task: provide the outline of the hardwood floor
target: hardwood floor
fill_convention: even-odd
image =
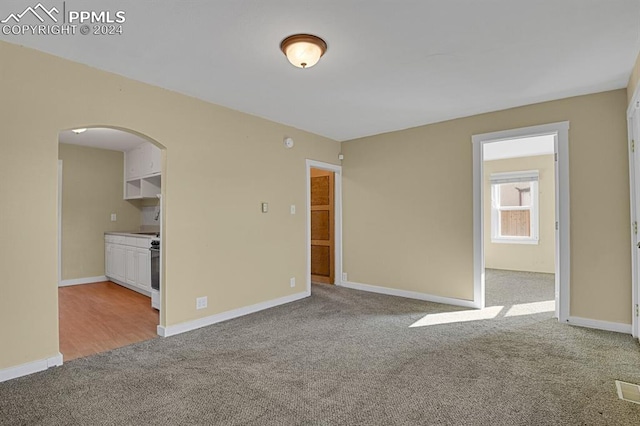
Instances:
[[[113,349],[157,337],[156,328],[159,322],[159,312],[151,307],[150,298],[111,282],[96,283],[64,287],[59,288],[59,318],[60,348],[64,361],[70,360]]]

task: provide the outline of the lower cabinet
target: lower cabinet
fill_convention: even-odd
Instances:
[[[113,254],[113,244],[107,242],[105,237],[105,276],[110,277],[114,276],[113,275],[113,263],[114,259]]]
[[[135,254],[137,261],[137,270],[136,283],[140,286],[146,290],[151,290],[151,255],[149,249],[138,248]]]
[[[149,250],[151,239],[143,237],[127,237],[121,236],[105,235],[105,275],[111,280],[146,295],[150,295],[151,285],[151,275],[150,254]]]
[[[125,251],[124,246],[110,243],[106,243],[105,250],[106,257],[105,262],[106,269],[105,274],[107,277],[122,281],[125,281]]]
[[[136,247],[125,247],[125,280],[128,284],[135,285],[137,284],[138,266],[138,261],[136,253]]]

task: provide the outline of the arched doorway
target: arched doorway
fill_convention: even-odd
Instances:
[[[59,183],[58,188],[59,258],[59,331],[60,351],[66,360],[90,355],[156,337],[161,313],[160,279],[162,274],[161,258],[163,191],[162,179],[167,150],[157,142],[135,131],[109,126],[93,125],[59,131]]]

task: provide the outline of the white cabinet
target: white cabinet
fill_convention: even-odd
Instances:
[[[125,281],[126,267],[126,260],[125,245],[119,244],[125,241],[119,237],[111,236],[105,236],[105,276],[116,280]]]
[[[160,174],[162,170],[162,164],[161,157],[162,159],[162,154],[160,149],[152,145],[151,146],[151,163],[150,165],[152,174]]]
[[[151,259],[149,250],[151,239],[147,237],[139,237],[112,235],[105,235],[105,275],[112,281],[147,295],[149,295],[151,288]]]
[[[137,284],[146,290],[151,290],[151,260],[150,253],[149,249],[140,248],[136,249],[137,269],[137,275],[136,280]]]
[[[105,242],[105,276],[109,277],[113,276],[113,261],[114,259],[112,251],[114,245],[109,242]]]
[[[125,280],[125,268],[126,270],[125,261],[126,259],[124,246],[114,245],[112,250],[113,260],[113,278],[123,281]]]
[[[137,147],[129,151],[125,152],[125,175],[127,179],[137,178],[141,176],[141,167],[142,151],[142,147]]]
[[[147,143],[141,146],[140,164],[141,176],[147,176],[152,174],[156,174],[161,172],[161,150],[156,147],[150,143]]]
[[[151,143],[147,142],[129,151],[125,152],[125,176],[124,199],[154,198],[160,193],[161,185],[161,150]]]
[[[125,280],[128,284],[135,285],[137,284],[138,266],[138,262],[136,248],[127,246],[125,248],[125,257],[126,261],[125,272]]]

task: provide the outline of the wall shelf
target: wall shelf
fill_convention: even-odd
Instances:
[[[161,175],[156,175],[148,176],[140,178],[130,179],[125,182],[125,195],[124,199],[132,199],[155,198],[161,193]]]

